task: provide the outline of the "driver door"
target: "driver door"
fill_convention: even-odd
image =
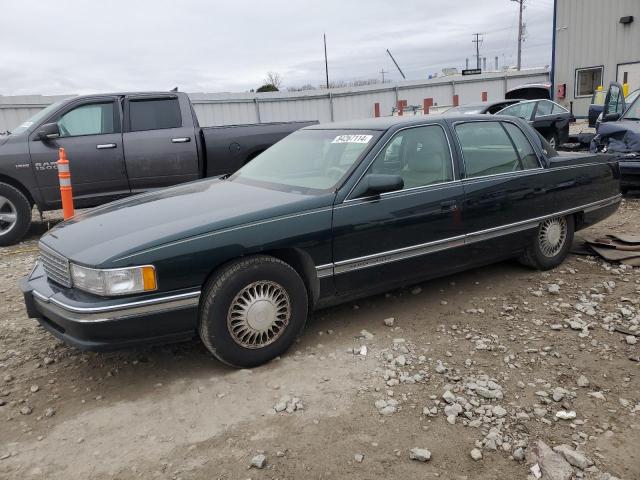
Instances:
[[[428,277],[457,267],[464,263],[462,227],[460,215],[464,199],[463,186],[455,180],[452,154],[444,127],[438,124],[427,124],[399,130],[380,152],[366,173],[400,175],[404,182],[404,189],[378,195],[353,198],[349,195],[343,203],[335,206],[333,217],[334,245],[334,280],[338,294],[377,289]]]
[[[47,119],[45,123],[57,123],[60,131],[60,138],[43,141],[39,138],[36,129],[29,139],[31,159],[37,181],[47,206],[54,207],[61,205],[56,162],[59,156],[58,149],[63,146],[69,160],[74,200],[77,207],[98,205],[130,194],[123,152],[119,102],[115,96],[85,98],[71,104],[51,118]]]

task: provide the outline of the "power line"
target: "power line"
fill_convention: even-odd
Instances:
[[[471,42],[476,44],[476,64],[477,64],[476,68],[479,69],[481,68],[481,63],[479,49],[480,45],[482,42],[481,33],[474,33],[475,39]]]

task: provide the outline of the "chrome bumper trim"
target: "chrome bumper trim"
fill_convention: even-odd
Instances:
[[[114,320],[129,317],[197,306],[199,302],[200,291],[177,294],[157,298],[100,307],[79,307],[71,305],[52,297],[48,297],[34,289],[32,293],[37,304],[44,304],[43,308],[56,310],[62,315],[71,320],[79,322],[93,322]]]

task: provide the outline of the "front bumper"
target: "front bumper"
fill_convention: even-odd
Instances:
[[[31,274],[20,282],[29,318],[36,318],[45,329],[64,342],[77,348],[96,351],[109,350],[140,345],[166,343],[189,340],[196,335],[198,313],[199,291],[195,290],[113,299],[105,299],[71,289],[60,287],[48,281],[42,266],[38,262]]]

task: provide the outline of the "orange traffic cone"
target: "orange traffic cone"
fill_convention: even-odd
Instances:
[[[65,150],[61,147],[59,150],[59,160],[57,161],[58,177],[59,179],[64,221],[68,219],[74,215],[74,210],[72,189],[69,162],[67,158]]]

